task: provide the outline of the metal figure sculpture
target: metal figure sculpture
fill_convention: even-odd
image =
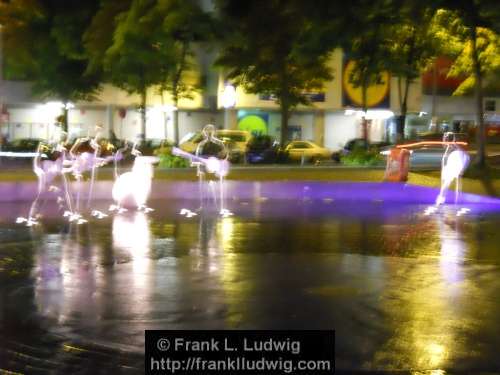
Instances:
[[[455,182],[455,203],[457,203],[460,190],[461,190],[461,177],[470,163],[470,157],[467,152],[458,146],[454,134],[450,132],[446,132],[443,137],[443,141],[447,144],[445,152],[442,159],[441,180],[441,188],[436,200],[436,205],[444,204],[446,200],[446,193],[454,180]]]
[[[61,208],[65,205],[66,212],[72,212],[72,206],[66,174],[70,172],[72,168],[68,168],[67,150],[65,146],[66,138],[66,134],[62,133],[61,137],[56,144],[40,142],[33,158],[33,170],[38,179],[37,194],[31,205],[27,218],[20,217],[15,221],[18,223],[26,223],[27,227],[38,224],[37,219],[39,215],[39,205],[42,195],[48,192],[62,192],[58,199]],[[62,184],[62,189],[52,184],[57,177],[60,177]]]
[[[82,186],[83,174],[84,172],[91,171],[91,178],[89,194],[89,202],[92,196],[95,174],[95,169],[98,162],[98,157],[100,149],[98,141],[100,135],[101,127],[96,125],[96,133],[94,138],[86,137],[77,139],[71,148],[69,152],[73,162],[72,167],[72,174],[76,180],[77,188],[75,209],[78,220],[81,216],[80,211],[80,195]]]
[[[78,220],[80,223],[85,222],[80,212],[80,197],[82,186],[83,174],[90,171],[90,185],[87,200],[87,208],[89,208],[92,200],[95,181],[97,177],[97,169],[102,166],[113,160],[117,157],[114,146],[110,143],[106,141],[101,142],[100,137],[103,126],[97,125],[94,138],[86,137],[77,139],[69,151],[72,161],[71,171],[76,181],[77,187],[75,208],[75,212],[71,213],[70,220]],[[100,218],[104,217],[107,215],[97,210],[93,210],[91,215]]]
[[[229,216],[233,214],[223,206],[225,197],[224,190],[225,187],[224,180],[230,170],[229,153],[226,146],[222,140],[218,139],[215,135],[216,129],[214,125],[208,124],[203,128],[202,133],[204,138],[199,144],[194,155],[185,152],[179,149],[174,147],[172,153],[178,156],[184,157],[190,160],[192,166],[196,166],[199,185],[200,209],[204,208],[205,195],[204,192],[204,182],[207,178],[206,174],[213,174],[218,178],[219,186],[219,213],[223,216]],[[211,180],[208,186],[213,187],[212,182]],[[215,191],[213,191],[214,195],[215,198]]]

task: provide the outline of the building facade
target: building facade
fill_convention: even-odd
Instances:
[[[206,82],[202,91],[195,93],[192,99],[183,99],[178,103],[179,121],[179,139],[193,132],[199,131],[206,123],[214,123],[218,128],[240,129],[263,133],[279,138],[281,117],[278,106],[272,96],[247,94],[241,87],[236,87],[233,107],[225,108],[223,100],[227,83],[222,73],[211,69],[212,56],[204,56],[200,65]],[[360,89],[352,86],[347,79],[350,64],[339,49],[333,53],[330,62],[334,77],[321,92],[308,93],[312,105],[296,107],[289,120],[289,139],[311,140],[332,150],[338,150],[350,139],[361,137]],[[141,131],[141,117],[137,107],[139,97],[105,84],[95,101],[75,103],[69,111],[69,132],[71,137],[91,135],[96,124],[102,124],[106,133],[122,139],[134,140]],[[4,104],[1,119],[1,133],[10,140],[21,138],[50,138],[58,129],[56,118],[62,110],[50,101],[43,103],[32,97],[29,83],[4,81],[0,88]],[[408,116],[406,126],[407,135],[428,129],[431,112],[447,121],[461,120],[474,121],[473,99],[444,96],[428,96],[422,89],[422,81],[418,80],[411,85],[408,100]],[[400,110],[397,78],[384,75],[380,83],[368,88],[369,109],[366,115],[369,121],[368,136],[371,141],[394,140],[396,130],[394,118]],[[174,139],[173,114],[167,109],[172,104],[167,93],[160,93],[152,87],[148,93],[146,132],[146,139]],[[498,98],[486,98],[490,111],[486,114],[498,122],[497,109],[500,103]]]

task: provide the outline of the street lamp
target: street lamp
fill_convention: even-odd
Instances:
[[[230,115],[231,109],[235,107],[236,103],[236,90],[234,86],[228,83],[227,83],[224,88],[221,98],[222,105],[225,109],[224,114],[224,128],[229,129],[231,128],[231,120]]]
[[[225,109],[233,108],[236,104],[236,90],[234,86],[230,84],[226,84],[222,94],[222,104]]]

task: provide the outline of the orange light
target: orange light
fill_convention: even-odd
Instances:
[[[413,147],[421,145],[455,145],[466,146],[469,144],[466,142],[454,142],[434,141],[421,141],[423,142],[418,142],[409,144],[399,145],[395,146],[398,148],[404,148]]]

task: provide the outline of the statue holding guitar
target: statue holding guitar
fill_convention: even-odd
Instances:
[[[224,179],[230,171],[230,162],[228,161],[229,153],[224,143],[215,136],[216,129],[214,125],[208,124],[203,128],[202,133],[204,138],[199,144],[194,155],[175,147],[172,150],[172,154],[185,158],[191,161],[192,165],[197,167],[197,174],[199,179],[200,209],[204,208],[205,192],[204,181],[206,173],[213,174],[219,178],[219,186],[220,214],[227,217],[231,214],[228,210],[224,208]],[[214,198],[215,200],[215,193],[213,190]]]

